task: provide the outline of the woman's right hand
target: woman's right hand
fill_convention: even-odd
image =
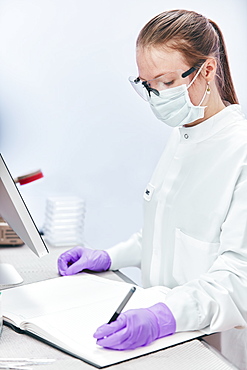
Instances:
[[[71,275],[75,274],[84,270],[88,270],[100,272],[101,271],[105,271],[109,269],[111,264],[111,260],[107,252],[103,250],[95,250],[79,246],[71,249],[67,251],[60,255],[58,259],[58,270],[60,274],[65,276],[67,275]]]

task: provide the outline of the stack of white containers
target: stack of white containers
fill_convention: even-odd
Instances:
[[[64,197],[51,197],[47,199],[46,207],[46,211],[44,229],[45,238],[47,242],[51,245],[56,246],[73,246],[82,244],[84,240],[84,229],[85,207],[85,202],[80,198],[72,196],[68,196]]]

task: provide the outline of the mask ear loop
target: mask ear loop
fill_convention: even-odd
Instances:
[[[199,105],[200,107],[203,102],[207,94],[208,96],[211,92],[210,86],[208,81],[207,84],[207,86],[204,94],[199,104],[198,103],[198,107]],[[197,72],[196,74],[192,80],[187,86],[187,89],[189,89],[189,88],[193,83],[196,79],[200,73],[202,69],[205,64],[205,62],[204,62]]]
[[[187,86],[187,89],[189,89],[189,88],[193,83],[196,79],[200,73],[202,69],[205,64],[205,62],[204,62],[199,69],[194,77],[191,81]]]

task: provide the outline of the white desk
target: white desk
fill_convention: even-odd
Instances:
[[[154,353],[116,365],[110,367],[109,369],[116,370],[151,370],[149,368],[175,370],[225,370],[236,369],[217,353],[206,345],[202,344],[197,340],[188,342]],[[4,326],[0,342],[0,357],[12,357],[53,358],[58,360],[51,365],[33,366],[33,369],[42,370],[42,369],[53,370],[81,370],[94,369],[96,368],[64,353],[42,342],[23,334],[18,334],[8,327]],[[57,258],[66,248],[54,248],[50,247],[50,253],[46,256],[40,259],[33,254],[26,246],[20,247],[0,247],[0,263],[12,263],[24,279],[24,284],[40,281],[57,277]],[[116,280],[129,279],[119,272],[106,272],[99,275]],[[4,291],[3,293],[3,305],[4,303]]]

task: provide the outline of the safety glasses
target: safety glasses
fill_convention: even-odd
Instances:
[[[129,81],[135,90],[144,100],[148,101],[150,100],[151,92],[157,96],[160,96],[160,91],[164,90],[184,84],[184,78],[190,75],[200,67],[193,67],[186,71],[178,70],[171,72],[165,74],[151,80],[143,81],[138,77],[129,77]]]

